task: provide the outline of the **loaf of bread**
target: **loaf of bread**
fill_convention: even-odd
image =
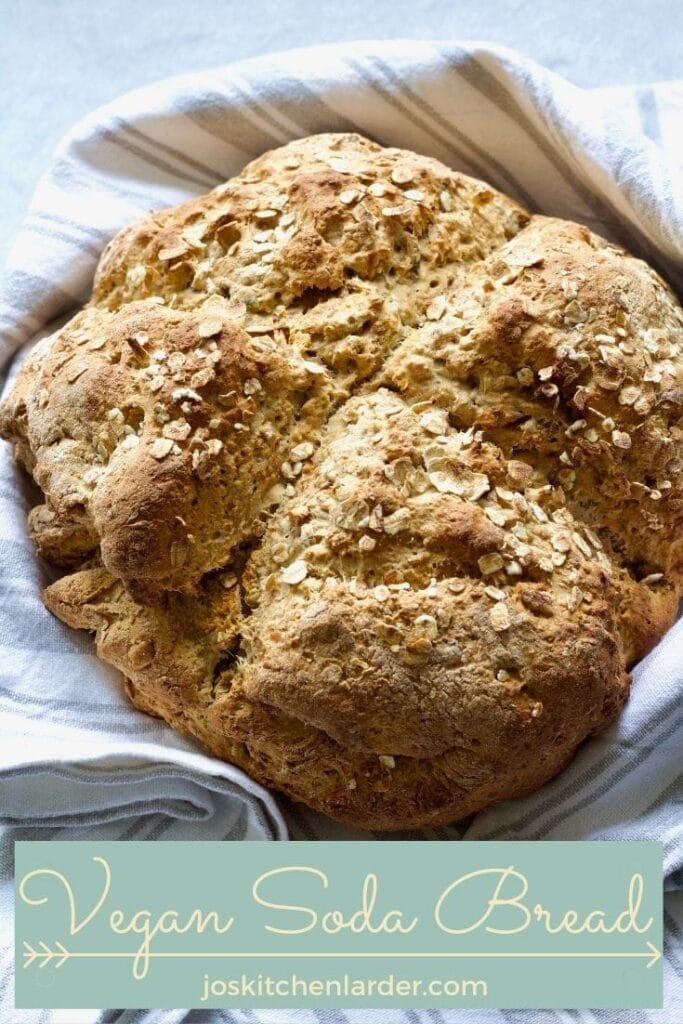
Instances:
[[[672,623],[681,591],[683,315],[674,295],[651,268],[577,224],[531,214],[488,186],[411,152],[381,147],[355,135],[320,135],[269,152],[210,194],[152,216],[115,236],[101,258],[90,303],[60,331],[33,349],[0,412],[0,431],[45,495],[28,520],[39,555],[68,571],[45,591],[46,604],[64,623],[95,632],[98,655],[121,670],[131,700],[262,782],[341,820],[366,828],[400,829],[456,820],[495,801],[535,790],[565,766],[583,740],[613,722],[628,694],[630,669]]]

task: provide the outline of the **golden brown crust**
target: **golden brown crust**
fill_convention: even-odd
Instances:
[[[213,194],[156,215],[116,236],[102,257],[91,304],[30,357],[0,413],[0,428],[46,496],[29,521],[40,554],[73,571],[46,590],[46,605],[66,623],[95,631],[99,655],[122,670],[131,700],[263,781],[335,817],[364,827],[394,829],[454,821],[494,801],[533,790],[564,767],[583,738],[609,725],[628,696],[628,667],[647,652],[672,622],[681,590],[681,433],[683,316],[673,296],[651,269],[576,224],[530,215],[490,188],[418,155],[379,147],[357,136],[316,136],[266,154]]]

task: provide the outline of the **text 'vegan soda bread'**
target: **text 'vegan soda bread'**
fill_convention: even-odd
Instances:
[[[259,158],[224,187],[120,232],[102,256],[90,304],[31,354],[0,412],[0,429],[46,496],[30,515],[30,530],[41,555],[69,571],[45,592],[47,606],[67,624],[95,631],[98,654],[123,672],[131,699],[258,779],[342,820],[366,827],[395,829],[455,820],[495,800],[534,790],[568,763],[581,740],[611,723],[628,694],[628,667],[647,652],[672,622],[681,588],[683,317],[675,298],[652,269],[576,224],[528,214],[507,197],[430,159],[344,134],[303,139]]]

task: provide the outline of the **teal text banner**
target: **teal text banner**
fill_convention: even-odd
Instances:
[[[662,852],[657,843],[552,843],[328,842],[324,843],[56,842],[16,843],[16,1001],[19,1008],[144,1007],[337,1008],[653,1008],[662,1006]]]

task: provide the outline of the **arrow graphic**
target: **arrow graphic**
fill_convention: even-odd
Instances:
[[[348,958],[463,959],[514,958],[525,959],[548,958],[578,958],[643,959],[647,960],[646,968],[650,968],[661,959],[662,954],[651,941],[646,941],[647,951],[639,952],[439,952],[432,953],[390,952],[297,952],[293,953],[275,952],[149,952],[145,959],[188,959],[192,958],[261,959]],[[43,941],[39,942],[40,950],[35,949],[24,940],[24,968],[30,967],[37,959],[41,969],[55,959],[54,968],[60,968],[67,959],[116,958],[135,959],[139,954],[135,952],[71,952],[60,942],[55,942],[55,950],[51,950]]]
[[[42,969],[49,962],[53,960],[58,961],[53,965],[57,969],[62,966],[65,961],[73,956],[79,954],[73,954],[68,951],[60,941],[55,942],[56,949],[53,951],[42,941],[38,943],[42,951],[34,949],[28,942],[24,941],[25,952],[24,955],[24,968],[28,967],[37,959],[40,961],[37,966]]]

